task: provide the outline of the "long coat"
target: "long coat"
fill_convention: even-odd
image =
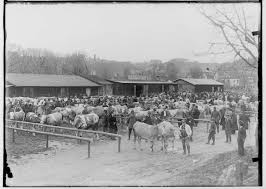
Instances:
[[[237,120],[237,116],[234,112],[232,115],[232,130],[235,130],[233,131],[238,130]]]
[[[225,119],[225,132],[229,134],[231,134],[232,130],[232,120],[230,119]]]
[[[117,129],[117,124],[116,117],[112,116],[110,116],[109,119],[109,127],[112,133],[117,133],[118,127]]]

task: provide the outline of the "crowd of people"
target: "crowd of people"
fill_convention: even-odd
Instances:
[[[214,106],[213,110],[208,109],[205,113],[211,120],[207,145],[212,139],[212,144],[215,145],[215,134],[220,132],[220,126],[225,132],[225,142],[231,143],[231,136],[238,129],[238,133],[239,154],[244,155],[244,143],[246,135],[246,131],[250,122],[249,115],[245,112],[248,110],[246,104],[251,102],[256,102],[257,98],[253,95],[243,94],[238,94],[227,92],[208,92],[194,93],[186,91],[181,92],[171,93],[152,94],[148,96],[142,96],[138,97],[132,96],[105,96],[89,97],[81,95],[66,97],[58,97],[36,98],[32,99],[18,98],[7,98],[6,104],[7,113],[18,107],[22,108],[25,113],[32,112],[36,112],[36,108],[40,106],[44,107],[45,114],[48,114],[57,107],[75,106],[77,104],[81,104],[95,107],[100,106],[104,107],[104,111],[99,120],[104,132],[118,133],[118,131],[116,115],[111,107],[115,105],[125,106],[129,109],[134,108],[138,105],[144,110],[148,110],[148,114],[142,121],[147,124],[152,125],[171,118],[170,109],[174,109],[175,102],[185,102],[185,107],[182,116],[179,120],[180,137],[182,141],[182,145],[184,150],[184,154],[190,154],[190,147],[189,142],[193,140],[193,128],[198,126],[199,118],[201,113],[198,107],[198,103],[207,104],[211,106],[216,105],[222,105],[223,107],[218,110]],[[136,117],[136,112],[132,110],[129,112],[124,112],[120,113],[120,116],[125,117],[128,130],[128,140],[130,140],[131,134],[135,132],[133,126],[137,121],[141,121]],[[240,108],[241,112],[237,120],[236,108],[236,104],[240,104]],[[155,107],[158,107],[163,105],[163,110],[159,113]]]

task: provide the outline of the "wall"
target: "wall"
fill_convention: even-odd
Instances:
[[[213,85],[197,85],[195,88],[195,92],[206,92],[204,91],[210,92],[215,91],[213,92],[218,91],[218,86],[219,88],[219,89],[223,91],[223,86]]]

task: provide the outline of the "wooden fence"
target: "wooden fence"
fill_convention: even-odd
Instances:
[[[109,133],[100,131],[88,130],[64,127],[49,125],[44,124],[27,122],[22,121],[8,120],[7,118],[6,123],[6,127],[10,129],[13,129],[13,139],[12,139],[14,142],[14,130],[17,130],[27,132],[36,133],[61,137],[76,139],[80,140],[89,139],[93,141],[91,138],[87,137],[88,138],[82,137],[76,137],[81,133],[82,135],[92,133],[100,135],[104,135],[118,138],[118,152],[122,151],[121,150],[121,140],[122,136],[117,134]],[[67,132],[67,136],[66,134],[57,134],[56,131],[59,130],[59,132],[63,132],[63,131]],[[53,130],[49,132],[49,129]],[[48,141],[48,136],[47,139]]]

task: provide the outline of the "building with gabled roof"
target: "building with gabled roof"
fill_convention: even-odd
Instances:
[[[43,74],[39,74],[17,73],[6,73],[6,82],[9,87],[7,91],[7,96],[24,96],[31,97],[48,96],[46,97],[53,96],[71,96],[83,94],[87,94],[88,96],[93,95],[98,95],[98,89],[100,85],[87,79],[85,79],[79,76],[73,75],[65,75]]]
[[[202,92],[208,92],[223,91],[224,89],[224,84],[211,79],[198,79],[184,78],[180,78],[174,81],[178,86],[178,90],[181,91]]]
[[[112,88],[113,83],[108,81],[105,79],[95,75],[86,75],[84,74],[80,75],[80,76],[93,82],[101,86],[98,89],[98,95],[102,96],[105,95],[112,95],[113,93],[113,86]]]

